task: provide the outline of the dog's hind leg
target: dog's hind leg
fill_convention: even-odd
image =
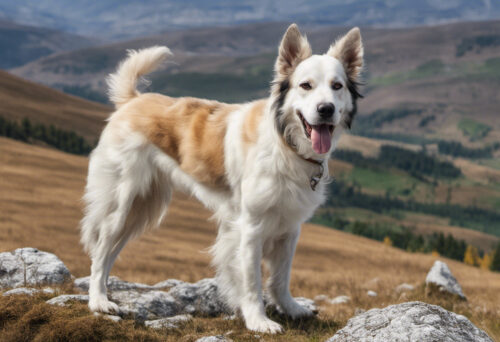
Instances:
[[[153,228],[159,225],[165,213],[172,194],[171,188],[165,180],[157,176],[152,181],[150,188],[146,194],[140,194],[136,196],[129,211],[124,227],[111,252],[111,256],[106,266],[106,282],[114,262],[120,252],[129,240],[139,235],[147,228]]]
[[[97,240],[95,246],[91,246],[90,253],[92,261],[91,272],[89,287],[89,308],[93,311],[109,312],[112,311],[118,312],[118,306],[114,303],[110,302],[107,297],[107,288],[106,283],[108,278],[109,272],[116,257],[127,241],[130,233],[126,231],[125,226],[126,220],[136,194],[133,184],[121,181],[118,185],[115,206],[114,210],[110,211],[100,224]]]
[[[313,312],[297,303],[292,297],[289,289],[290,277],[292,262],[295,251],[296,245],[300,231],[300,225],[288,234],[274,242],[272,252],[265,256],[266,265],[268,266],[270,273],[267,283],[268,292],[274,303],[278,305],[283,312],[294,319],[301,317],[313,316]]]
[[[89,174],[85,197],[86,205],[86,214],[82,222],[82,242],[89,253],[92,261],[89,289],[89,308],[94,311],[108,312],[113,311],[118,311],[118,306],[108,300],[106,283],[112,266],[120,251],[131,238],[138,235],[148,227],[157,225],[164,213],[171,194],[167,181],[153,171],[153,167],[149,161],[148,154],[138,150],[123,156],[120,166],[112,165],[104,152],[98,150],[92,155],[89,167]]]

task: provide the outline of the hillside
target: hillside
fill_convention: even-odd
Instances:
[[[2,52],[0,55],[0,69],[7,69],[23,65],[29,62],[51,54],[63,51],[74,50],[95,44],[94,40],[76,35],[63,32],[51,29],[22,25],[8,21],[0,20],[0,49]]]
[[[155,0],[143,1],[141,6],[132,0],[98,2],[87,0],[80,0],[69,3],[62,0],[40,0],[33,3],[5,2],[0,5],[0,17],[10,18],[16,21],[30,24],[35,22],[42,26],[55,28],[90,36],[97,36],[109,39],[119,39],[134,37],[176,29],[222,25],[234,25],[254,22],[285,21],[298,21],[302,24],[319,25],[364,25],[392,27],[402,27],[462,21],[499,19],[500,15],[500,5],[495,1],[469,1],[465,0],[445,1],[400,1],[378,0],[374,1],[352,0],[347,2],[339,0],[320,0],[312,2],[276,0],[272,2],[243,0],[234,3],[220,0],[207,2],[198,0],[189,2],[177,1],[164,2]]]
[[[20,120],[27,118],[33,122],[56,126],[56,127],[77,132],[94,143],[104,125],[104,120],[111,111],[110,107],[73,96],[64,94],[59,91],[27,81],[0,70],[0,117],[12,120]]]
[[[0,251],[11,250],[18,247],[30,246],[55,253],[63,260],[75,276],[83,276],[89,274],[89,260],[84,254],[78,242],[78,222],[81,217],[80,198],[84,187],[87,159],[17,142],[0,137]],[[423,283],[426,273],[435,259],[432,255],[412,254],[363,238],[314,225],[306,224],[300,239],[292,274],[292,293],[312,298],[321,293],[332,297],[342,294],[352,296],[352,304],[338,306],[325,304],[319,318],[328,326],[327,333],[341,327],[347,318],[352,316],[356,307],[367,308],[383,306],[405,300],[394,295],[393,288],[403,282],[419,285]],[[205,252],[216,236],[215,225],[208,220],[209,214],[198,202],[176,193],[166,220],[158,230],[148,233],[125,248],[112,273],[126,280],[154,283],[170,277],[190,281],[213,276],[213,271],[209,266],[209,255]],[[495,295],[500,289],[500,274],[475,268],[450,260],[446,260],[462,285],[470,304],[452,304],[450,308],[466,315],[476,324],[494,337],[500,337],[498,327],[493,323],[498,317],[499,298]],[[230,329],[220,318],[198,324],[197,334],[216,329]],[[366,296],[366,289],[376,290],[380,295],[374,298]]]
[[[373,137],[400,140],[419,144],[431,144],[441,140],[457,140],[469,147],[484,147],[500,141],[500,122],[495,120],[500,103],[499,83],[500,77],[500,21],[451,24],[407,29],[384,29],[362,28],[366,54],[365,86],[363,90],[365,97],[360,103],[360,120],[355,121],[355,132]],[[163,69],[151,77],[152,83],[148,90],[164,92],[174,96],[188,95],[213,98],[225,101],[241,101],[266,96],[277,45],[286,25],[269,23],[225,28],[210,28],[171,32],[139,39],[48,56],[13,70],[16,75],[94,100],[105,101],[104,79],[124,56],[127,48],[139,48],[156,44],[167,44],[176,55]],[[348,29],[337,27],[319,28],[305,27],[314,51],[322,53],[336,37]],[[378,124],[373,125],[368,116]]]

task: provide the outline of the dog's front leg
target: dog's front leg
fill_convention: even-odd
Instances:
[[[273,300],[280,308],[283,312],[294,319],[312,316],[314,313],[310,310],[298,304],[292,296],[289,289],[290,277],[292,262],[300,230],[300,225],[298,225],[281,239],[276,241],[272,253],[266,257],[267,264],[269,268],[270,274],[267,285],[268,291]]]
[[[242,289],[243,294],[240,307],[247,329],[265,333],[277,333],[282,331],[282,327],[277,323],[271,320],[266,316],[265,311],[262,294],[261,267],[262,253],[263,247],[262,228],[261,224],[252,224],[250,220],[244,220],[241,236],[239,253],[242,276]]]

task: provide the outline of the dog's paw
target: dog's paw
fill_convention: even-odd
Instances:
[[[288,302],[286,306],[285,305],[281,306],[281,308],[285,314],[289,316],[293,319],[305,318],[314,316],[315,314],[314,312],[304,306],[303,306],[299,304],[294,300],[289,302]]]
[[[257,332],[264,333],[274,334],[283,332],[283,329],[281,325],[277,323],[266,317],[265,318],[259,319],[255,319],[248,322],[246,322],[247,329]]]
[[[94,312],[110,313],[114,313],[116,314],[120,313],[120,311],[119,306],[115,303],[111,301],[108,300],[106,296],[100,296],[96,298],[91,298],[88,305],[90,310]]]

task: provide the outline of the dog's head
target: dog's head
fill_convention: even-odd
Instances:
[[[359,28],[354,28],[340,39],[333,43],[325,55],[312,55],[311,49],[306,37],[302,36],[296,25],[292,24],[287,30],[280,44],[278,57],[275,64],[275,76],[272,87],[273,105],[273,110],[277,130],[284,138],[288,144],[295,148],[300,155],[307,157],[324,156],[332,151],[343,129],[350,128],[357,108],[356,101],[361,96],[357,89],[358,80],[363,64],[363,47]]]

